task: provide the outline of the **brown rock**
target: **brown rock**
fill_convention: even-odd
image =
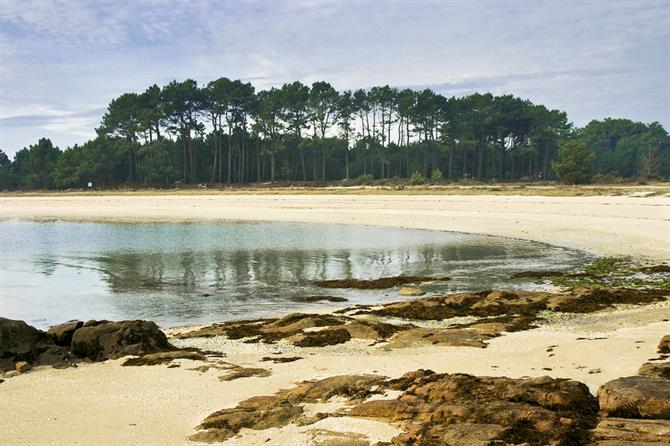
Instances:
[[[670,362],[663,362],[661,363],[647,363],[640,367],[638,374],[640,375],[655,376],[663,378],[670,379]]]
[[[81,321],[71,321],[66,323],[55,326],[50,328],[47,332],[49,334],[53,337],[56,344],[60,346],[70,347],[73,334],[77,329],[81,328],[85,324]]]
[[[337,328],[335,329],[329,329],[313,332],[308,332],[303,335],[301,339],[294,342],[294,345],[301,347],[322,347],[328,345],[334,345],[344,343],[351,339],[351,335],[348,330],[341,328]]]
[[[242,378],[255,377],[267,377],[271,375],[271,373],[269,370],[261,368],[253,368],[235,367],[227,373],[217,378],[221,381],[230,381]]]
[[[125,361],[121,366],[136,366],[155,365],[168,363],[177,359],[185,359],[199,361],[205,361],[207,358],[200,353],[192,351],[180,350],[175,351],[161,352],[149,354],[135,358],[131,358]]]
[[[659,343],[658,348],[658,353],[665,354],[670,354],[670,335],[667,335],[663,337]]]
[[[654,376],[633,376],[617,379],[609,382],[600,387],[598,391],[598,397],[602,413],[609,417],[659,419],[670,418],[670,380]]]
[[[136,320],[135,321],[103,322],[86,325],[75,331],[72,340],[72,350],[75,355],[97,361],[102,361],[108,359],[113,359],[128,355],[136,355],[141,356],[146,354],[172,350],[175,349],[168,342],[165,335],[154,322]]]
[[[670,420],[644,420],[617,418],[606,418],[601,420],[593,431],[591,439],[593,446],[660,446],[670,444]]]
[[[30,364],[24,361],[20,361],[15,364],[15,368],[17,372],[22,373],[24,373],[28,371],[32,368]]]

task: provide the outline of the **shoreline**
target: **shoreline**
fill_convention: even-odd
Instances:
[[[670,197],[593,196],[584,197],[508,196],[480,195],[413,195],[409,196],[369,195],[199,195],[127,195],[12,197],[0,196],[0,219],[45,219],[114,222],[179,222],[270,221],[316,223],[334,223],[447,231],[505,237],[539,242],[607,256],[626,256],[654,260],[670,260]]]

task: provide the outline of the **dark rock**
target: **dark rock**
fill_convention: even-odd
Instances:
[[[72,350],[75,355],[97,361],[102,361],[108,359],[114,359],[128,355],[142,356],[146,354],[172,350],[175,350],[168,342],[165,335],[156,324],[150,321],[134,320],[136,321],[126,321],[112,322],[104,321],[99,323],[86,325],[75,331],[72,340]]]
[[[40,355],[54,345],[54,341],[48,334],[37,329],[27,324],[23,321],[7,319],[0,317],[0,371],[5,370],[13,370],[15,367],[15,363],[22,361],[32,364],[36,363]]]
[[[282,363],[288,363],[297,361],[303,359],[302,357],[263,357],[261,361],[265,362]]]
[[[633,376],[617,379],[609,382],[600,387],[598,394],[601,412],[607,417],[638,418],[659,419],[670,418],[670,380],[654,376]]]
[[[315,332],[308,332],[304,334],[303,338],[295,342],[294,345],[301,347],[322,347],[328,345],[334,345],[344,343],[351,339],[351,335],[348,330],[342,328],[337,329],[327,329]]]
[[[47,331],[54,339],[55,343],[60,346],[70,347],[71,343],[72,337],[75,331],[83,326],[85,322],[79,321],[71,321],[69,322],[52,327]]]
[[[343,288],[366,289],[384,289],[406,284],[427,282],[432,281],[447,281],[451,279],[447,277],[406,276],[398,276],[394,277],[386,277],[370,280],[350,279],[325,280],[312,282],[317,286],[324,288]]]
[[[168,363],[177,359],[184,359],[200,361],[204,361],[207,359],[203,354],[193,351],[178,350],[174,351],[161,352],[148,354],[135,358],[127,359],[121,366],[135,366],[156,365]]]
[[[294,302],[303,303],[311,303],[323,301],[334,302],[332,303],[346,302],[349,300],[343,297],[331,296],[296,296],[290,299],[290,300]]]
[[[54,345],[49,347],[46,351],[40,354],[37,359],[37,364],[47,365],[51,365],[55,368],[66,368],[75,365],[77,359],[68,348],[62,346]]]
[[[638,268],[640,272],[649,273],[669,273],[670,271],[670,265],[661,264],[657,265]]]

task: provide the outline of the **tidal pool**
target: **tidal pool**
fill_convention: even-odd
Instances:
[[[509,280],[514,272],[532,269],[559,269],[579,267],[592,258],[582,252],[520,240],[445,232],[328,224],[278,223],[114,223],[44,222],[0,220],[0,316],[24,320],[40,328],[73,319],[151,319],[165,327],[272,316],[306,309],[334,307],[333,303],[295,303],[291,299],[297,296],[328,295],[348,298],[348,304],[389,302],[402,299],[395,289],[373,291],[321,289],[310,284],[315,280],[346,278],[368,279],[399,275],[449,276],[454,280],[423,286],[429,294],[505,287],[529,288],[533,281]]]

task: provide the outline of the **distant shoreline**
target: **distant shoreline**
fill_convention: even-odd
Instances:
[[[249,185],[238,185],[218,184],[202,187],[191,185],[175,188],[157,188],[133,187],[106,189],[39,190],[29,191],[0,191],[0,197],[63,196],[138,195],[238,195],[243,194],[266,195],[319,195],[323,194],[346,195],[497,195],[508,196],[512,195],[529,196],[609,196],[630,195],[653,196],[670,196],[670,182],[650,182],[642,184],[638,182],[582,185],[566,185],[554,183],[533,183],[514,182],[510,183],[456,183],[414,186],[403,184],[367,185],[355,186],[321,185],[294,183],[264,183]]]
[[[396,195],[377,193],[353,195],[322,190],[314,194],[276,192],[272,194],[207,192],[190,194],[160,193],[70,194],[0,195],[0,219],[54,219],[88,221],[154,222],[225,221],[272,221],[352,224],[449,231],[523,239],[576,249],[607,256],[629,256],[643,259],[670,260],[670,196],[654,192],[623,195],[575,196],[439,194]]]

